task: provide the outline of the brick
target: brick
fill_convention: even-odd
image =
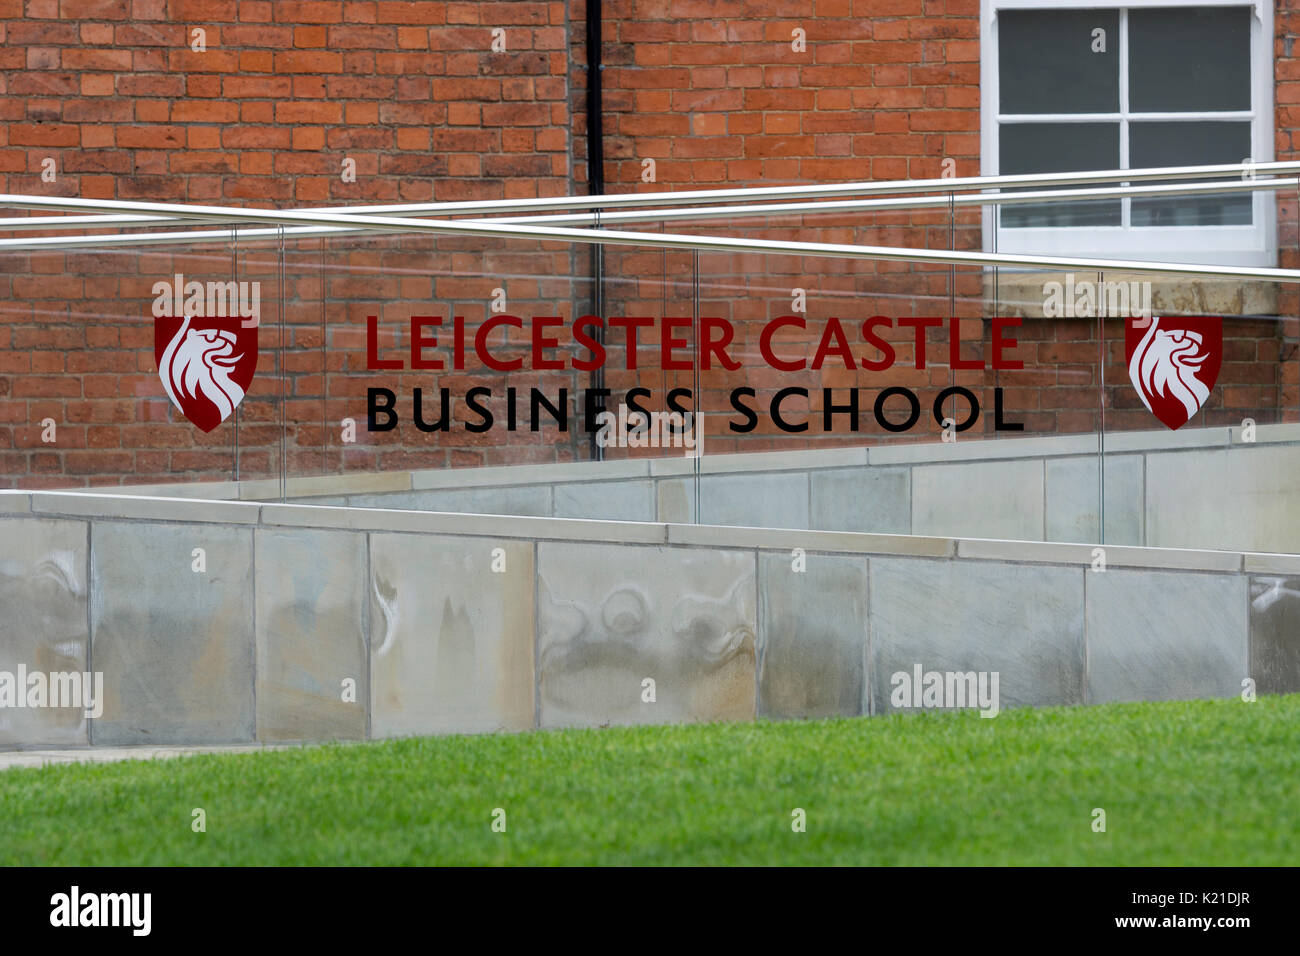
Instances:
[[[17,146],[76,146],[79,142],[79,129],[75,124],[13,124],[8,128],[9,144]]]

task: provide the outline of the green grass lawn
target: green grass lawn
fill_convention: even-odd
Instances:
[[[632,728],[418,739],[98,765],[67,765],[0,771],[0,864],[922,864],[1295,865],[1300,855],[1300,695],[1258,699],[1011,710],[989,720],[968,711],[823,721]],[[207,832],[191,831],[191,810],[206,810]],[[506,810],[506,833],[491,830],[493,809]],[[1106,833],[1093,832],[1093,808],[1106,810]],[[793,809],[806,811],[806,832],[792,832]]]

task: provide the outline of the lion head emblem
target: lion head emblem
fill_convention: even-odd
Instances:
[[[188,315],[167,341],[158,358],[159,377],[170,399],[188,418],[206,432],[229,418],[245,396],[252,369],[245,370],[245,350],[241,348],[236,330],[211,327],[194,328]]]
[[[1129,330],[1128,359],[1130,378],[1144,406],[1170,428],[1178,428],[1198,412],[1209,397],[1218,373],[1221,357],[1217,354],[1221,343],[1221,324],[1213,329],[1197,329],[1193,323],[1222,320],[1170,320],[1153,317],[1137,341],[1133,342],[1134,330]]]

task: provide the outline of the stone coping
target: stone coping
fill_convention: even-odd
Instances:
[[[296,477],[286,479],[283,494],[292,499],[344,495],[672,477],[694,475],[696,460],[682,456],[656,458],[574,462]],[[811,470],[888,465],[941,464],[984,460],[1095,455],[1099,451],[1097,434],[1087,434],[904,444],[707,455],[698,461],[701,475]],[[279,479],[101,487],[97,492],[123,496],[186,498],[213,501],[262,501],[279,499],[282,491]],[[1198,429],[1108,433],[1105,437],[1106,453],[1160,452],[1243,445],[1240,425]],[[1300,423],[1257,425],[1255,445],[1300,442]]]
[[[807,552],[982,560],[1091,567],[1103,548],[1105,567],[1287,574],[1300,574],[1300,555],[929,536],[496,515],[481,515],[365,508],[115,495],[98,493],[0,490],[0,516],[229,524],[254,527],[330,529],[363,532],[399,532],[558,541],[790,551],[798,547]]]

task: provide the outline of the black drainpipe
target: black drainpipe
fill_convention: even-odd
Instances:
[[[601,58],[602,51],[601,8],[600,0],[586,0],[587,98],[587,158],[589,195],[602,195],[605,190],[603,172],[602,69]],[[603,247],[598,244],[591,244],[591,273],[592,279],[591,314],[604,318],[603,271]],[[603,368],[595,368],[591,374],[589,388],[603,389],[605,380]],[[593,460],[603,460],[603,449],[596,442],[596,434],[593,430],[590,434],[590,453]],[[594,331],[593,339],[604,344],[604,326]],[[600,396],[596,402],[597,412],[605,410],[605,400]],[[596,214],[599,224],[599,210],[593,210]]]

